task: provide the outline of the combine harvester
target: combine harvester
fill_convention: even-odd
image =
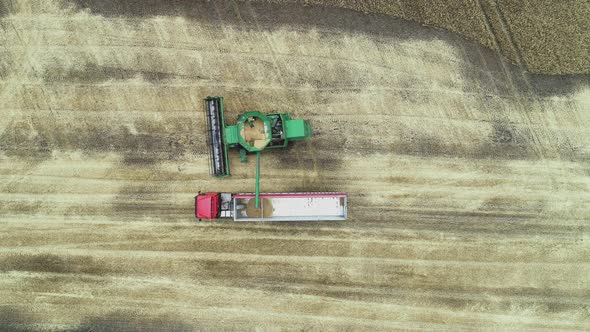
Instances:
[[[195,213],[198,220],[231,217],[236,221],[300,221],[345,220],[347,216],[347,194],[340,193],[260,193],[260,152],[267,148],[286,148],[290,141],[301,140],[311,137],[311,126],[304,120],[294,120],[287,114],[265,114],[255,111],[246,112],[240,115],[236,125],[225,126],[223,97],[206,97],[205,106],[208,127],[210,151],[210,173],[218,178],[230,176],[228,149],[233,148],[240,148],[240,162],[247,162],[247,153],[256,153],[256,176],[255,193],[238,194],[211,192],[198,194],[195,198]]]

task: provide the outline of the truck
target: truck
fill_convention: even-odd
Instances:
[[[195,215],[199,220],[206,219],[231,218],[235,221],[332,221],[347,220],[347,194],[334,192],[273,193],[259,193],[259,207],[256,207],[256,195],[252,193],[225,193],[210,192],[206,193],[199,193],[195,198]]]

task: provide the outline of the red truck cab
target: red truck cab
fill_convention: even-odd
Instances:
[[[195,214],[197,218],[202,219],[214,219],[219,218],[220,214],[220,193],[199,193],[195,198]]]

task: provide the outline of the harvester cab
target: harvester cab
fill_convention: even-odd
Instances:
[[[208,127],[211,161],[210,170],[211,174],[217,177],[225,177],[231,175],[228,154],[229,148],[239,148],[241,162],[247,162],[247,153],[255,153],[257,161],[256,172],[256,207],[259,208],[260,152],[267,148],[278,148],[287,147],[290,141],[299,140],[311,137],[311,126],[307,121],[303,120],[292,119],[289,114],[283,113],[263,114],[257,111],[249,111],[239,115],[236,125],[226,125],[225,121],[223,97],[208,97],[204,100]]]

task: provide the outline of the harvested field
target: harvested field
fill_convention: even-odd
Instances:
[[[339,8],[256,2],[214,1],[59,1],[13,0],[0,3],[0,330],[102,331],[125,330],[156,331],[274,329],[297,330],[404,330],[425,329],[590,330],[590,77],[552,76],[526,74],[531,58],[523,53],[519,64],[506,60],[502,54],[455,34],[384,15],[362,13]],[[251,191],[254,187],[254,164],[240,165],[238,153],[231,153],[232,178],[219,180],[209,176],[202,99],[208,95],[224,95],[230,120],[245,110],[280,111],[311,122],[314,136],[285,150],[263,152],[261,188],[265,191],[344,191],[349,193],[349,221],[334,223],[269,223],[197,222],[193,215],[193,195],[198,191]]]

